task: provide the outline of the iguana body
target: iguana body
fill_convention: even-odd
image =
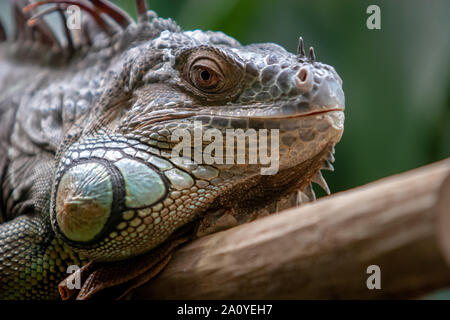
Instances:
[[[55,44],[39,25],[33,29],[23,23],[18,12],[17,40],[0,43],[0,180],[2,187],[0,202],[3,222],[0,226],[0,297],[10,299],[53,299],[58,297],[58,285],[67,275],[67,266],[82,266],[83,286],[77,297],[85,299],[102,288],[118,285],[131,289],[156,274],[168,260],[173,247],[196,234],[200,235],[253,219],[259,215],[273,212],[288,205],[300,190],[312,199],[311,181],[327,188],[319,169],[331,169],[332,149],[342,136],[344,100],[341,80],[332,67],[314,61],[314,51],[306,58],[301,44],[298,54],[291,54],[275,44],[241,45],[235,40],[219,32],[183,31],[172,21],[159,18],[151,11],[146,12],[142,1],[137,1],[140,15],[138,24],[113,7],[105,7],[106,1],[79,1],[80,5],[103,12],[103,20],[84,19],[81,40],[73,45],[70,37],[66,47]],[[279,129],[279,171],[272,175],[261,175],[262,164],[200,164],[194,156],[172,157],[171,152],[177,143],[170,140],[177,128],[194,134],[199,122],[202,130],[215,129],[224,136],[227,129]],[[63,286],[61,293],[67,298],[74,293]],[[85,23],[91,23],[87,37]]]

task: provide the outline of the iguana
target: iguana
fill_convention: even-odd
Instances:
[[[174,249],[189,239],[248,221],[315,197],[310,183],[317,183],[330,192],[319,170],[332,168],[334,146],[342,137],[344,120],[344,96],[341,79],[333,67],[316,61],[313,47],[306,56],[300,37],[298,52],[294,54],[273,43],[243,45],[221,32],[183,31],[173,20],[161,18],[146,8],[145,0],[137,0],[138,22],[106,0],[78,1],[51,0],[30,3],[12,2],[16,36],[10,39],[0,25],[0,222],[0,298],[5,299],[39,299],[107,297],[120,298],[156,274],[167,264]],[[178,142],[171,138],[176,129],[182,129],[193,135],[197,129],[213,129],[223,135],[231,129],[254,130],[277,129],[278,136],[269,135],[266,141],[279,143],[278,172],[270,175],[262,174],[263,163],[203,163],[187,153],[174,158],[172,151]],[[52,12],[61,16],[64,37],[58,37],[42,17]],[[73,4],[81,11],[81,26],[70,30],[68,11]],[[237,146],[224,144],[224,152],[237,151]],[[82,268],[69,275],[70,265]],[[75,283],[80,278],[80,287],[69,286]],[[264,147],[259,143],[256,151],[261,152]],[[249,156],[250,148],[243,155]],[[209,154],[217,156],[217,150]]]

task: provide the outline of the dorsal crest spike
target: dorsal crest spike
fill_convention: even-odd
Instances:
[[[297,53],[298,56],[303,57],[305,56],[304,45],[303,38],[301,37],[299,37],[299,41]]]
[[[49,7],[33,15],[28,19],[27,23],[29,26],[33,26],[37,23],[40,18],[48,14],[56,11],[59,9],[57,5],[54,6],[50,7]]]
[[[147,1],[145,0],[136,0],[136,5],[138,16],[138,23],[142,23],[148,21],[147,12]]]
[[[40,19],[40,17],[54,11],[56,6],[50,7],[30,17],[27,17],[27,26],[32,28],[40,35],[40,39],[38,39],[42,44],[52,46],[61,49],[61,46],[58,40],[53,31],[50,27],[45,20]]]
[[[81,0],[76,1],[72,0],[46,0],[30,3],[21,10],[25,13],[29,12],[40,6],[48,4],[57,4],[76,5],[82,10],[88,13],[102,30],[104,32],[110,36],[114,35],[114,32],[109,23],[100,15],[99,11],[102,9],[92,5],[91,3]]]
[[[0,42],[6,41],[7,39],[7,35],[2,23],[1,22],[0,20]]]
[[[110,17],[123,28],[126,28],[132,21],[128,15],[124,11],[113,4],[111,2],[103,0],[91,0],[91,1],[95,7]]]
[[[69,55],[70,57],[75,51],[75,46],[73,40],[72,35],[67,25],[67,19],[63,11],[63,9],[62,5],[56,5],[56,10],[57,10],[62,21],[64,31],[65,37],[66,35],[67,47]]]
[[[46,63],[52,64],[67,63],[77,51],[83,54],[88,52],[90,47],[94,46],[95,38],[103,33],[112,40],[120,39],[124,35],[127,39],[126,46],[134,41],[141,41],[146,34],[153,39],[159,30],[180,31],[180,27],[169,19],[158,18],[157,14],[152,11],[147,11],[147,0],[136,0],[138,19],[137,25],[128,14],[109,0],[12,0],[12,7],[13,21],[15,21],[15,32],[14,39],[21,44],[17,47],[17,51],[25,59],[41,59],[43,50],[49,50],[49,58]],[[80,11],[86,13],[83,17],[79,30],[70,30],[66,23],[69,17],[65,11],[72,5],[77,6]],[[55,12],[59,14],[63,24],[63,39],[56,37],[56,33],[46,22],[43,17]],[[6,40],[6,32],[0,25],[0,42]],[[133,33],[127,32],[130,25],[139,28],[142,32]],[[104,47],[111,47],[111,43],[107,41],[98,44]],[[36,50],[29,54],[29,46],[34,46]],[[159,20],[153,23],[154,18]]]
[[[26,13],[22,12],[20,4],[18,0],[13,0],[11,4],[15,25],[15,39],[18,40],[32,40],[32,34],[31,30],[26,23],[28,17],[27,17]]]
[[[312,47],[310,47],[309,50],[309,59],[314,62],[316,60],[314,48]]]

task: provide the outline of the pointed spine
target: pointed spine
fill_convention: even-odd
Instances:
[[[332,163],[336,162],[335,161],[335,158],[333,154],[333,152],[329,151],[331,152],[328,152],[326,156],[326,160]]]
[[[310,47],[309,50],[309,58],[313,63],[316,60],[314,48],[312,47]]]
[[[64,33],[66,37],[67,44],[67,48],[69,56],[71,56],[75,51],[75,47],[73,41],[72,35],[67,25],[67,19],[64,13],[63,9],[61,5],[57,5],[57,10],[59,14],[63,25]]]
[[[334,168],[332,164],[328,160],[324,160],[324,162],[322,166],[322,169],[325,170],[334,171]]]
[[[30,27],[29,28],[26,22],[27,21],[27,17],[25,13],[21,11],[21,6],[18,0],[13,0],[11,4],[11,8],[12,8],[15,26],[15,39],[18,40],[31,40],[33,39],[32,35],[32,31]]]
[[[130,17],[122,10],[108,1],[100,0],[91,0],[95,8],[99,10],[104,13],[110,17],[123,28],[126,28],[132,21]]]
[[[138,23],[141,24],[145,22],[148,22],[147,9],[148,11],[147,7],[146,0],[136,0],[136,5],[138,16]]]
[[[0,20],[0,42],[6,41],[7,39],[6,31],[5,30],[2,23],[1,22]]]
[[[110,25],[103,18],[97,11],[93,9],[90,3],[81,0],[77,1],[71,0],[47,0],[45,1],[40,1],[29,4],[23,8],[23,12],[28,12],[40,6],[48,4],[63,4],[79,6],[78,7],[88,13],[94,20],[101,29],[104,32],[110,36],[114,35],[114,32]]]
[[[316,200],[316,197],[313,189],[311,183],[309,183],[302,192],[308,197],[310,201],[312,201]]]
[[[322,175],[321,171],[319,170],[315,175],[312,181],[320,186],[328,195],[331,193],[329,188],[325,180]]]
[[[303,38],[301,37],[299,37],[299,42],[298,47],[297,54],[299,57],[303,57],[305,56],[304,45]]]
[[[55,11],[53,7],[51,7],[30,17],[27,21],[27,25],[34,28],[40,36],[40,39],[42,43],[47,45],[56,47],[59,49],[61,49],[60,43],[54,33],[50,27],[41,17],[51,12]]]
[[[304,203],[306,203],[312,200],[303,192],[301,191],[297,191],[296,200],[296,205],[297,207],[303,204]]]

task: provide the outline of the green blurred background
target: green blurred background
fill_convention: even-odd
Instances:
[[[292,52],[296,52],[298,37],[303,36],[307,46],[315,46],[317,60],[334,66],[343,79],[346,98],[346,122],[343,138],[336,148],[335,173],[325,173],[332,192],[344,190],[387,176],[421,166],[450,156],[450,18],[450,0],[415,1],[407,0],[385,1],[281,0],[150,0],[148,6],[162,17],[172,17],[185,30],[197,29],[222,31],[235,38],[243,44],[258,42],[276,42]],[[366,9],[370,4],[377,4],[381,10],[381,30],[367,30],[366,23],[368,16]],[[135,17],[135,2],[129,0],[113,1]]]

